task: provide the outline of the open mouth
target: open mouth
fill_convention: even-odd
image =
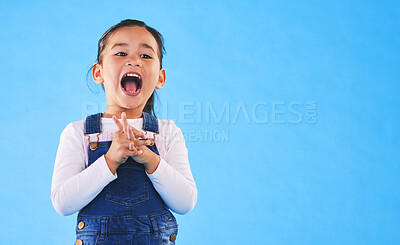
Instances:
[[[142,78],[140,74],[131,72],[133,73],[128,73],[123,76],[121,80],[121,85],[124,93],[128,95],[133,96],[137,95],[140,93],[142,86]]]

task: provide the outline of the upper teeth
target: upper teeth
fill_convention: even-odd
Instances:
[[[128,76],[140,78],[141,77],[137,74],[135,73],[131,74],[133,73],[129,73],[124,76]]]

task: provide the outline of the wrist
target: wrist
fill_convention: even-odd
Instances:
[[[115,175],[116,169],[117,169],[119,165],[114,161],[107,156],[107,154],[105,154],[104,157],[106,161],[108,167],[112,174]]]
[[[161,160],[160,156],[154,153],[153,154],[151,160],[146,164],[145,169],[146,167],[146,172],[149,174],[153,174],[156,170],[157,169],[159,164]]]

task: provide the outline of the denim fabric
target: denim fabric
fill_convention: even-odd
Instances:
[[[177,221],[155,189],[146,174],[143,165],[136,162],[131,158],[127,158],[129,159],[117,169],[118,178],[110,183],[85,207],[78,213],[76,232],[77,240],[81,239],[84,244],[176,244],[170,240],[170,236],[178,233],[178,228]],[[86,117],[85,125],[85,134],[101,133],[101,113]],[[94,150],[88,149],[89,166],[108,151],[112,141],[106,141],[102,142],[98,142],[98,148]],[[157,119],[149,114],[143,112],[143,129],[150,132],[158,133],[158,128]],[[153,146],[147,146],[154,152],[158,154],[157,148],[154,144]]]

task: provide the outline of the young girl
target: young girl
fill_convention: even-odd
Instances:
[[[95,82],[102,85],[105,91],[107,106],[105,112],[88,116],[85,120],[69,123],[62,132],[56,158],[52,182],[51,197],[55,210],[62,215],[70,215],[78,211],[76,231],[76,244],[174,244],[178,230],[176,219],[169,210],[181,214],[185,214],[193,209],[197,200],[197,189],[189,166],[187,149],[181,130],[171,121],[156,119],[153,106],[155,88],[160,89],[165,85],[166,71],[161,67],[164,48],[162,35],[156,30],[137,20],[124,20],[106,31],[99,41],[97,61],[92,68],[92,76]]]

